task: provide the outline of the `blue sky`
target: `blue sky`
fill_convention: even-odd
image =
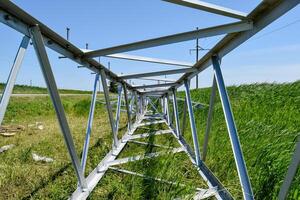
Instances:
[[[66,36],[66,27],[70,27],[70,41],[81,48],[85,48],[85,43],[89,43],[89,49],[97,49],[181,32],[193,30],[197,27],[202,28],[236,21],[233,19],[164,2],[159,0],[128,0],[124,1],[118,0],[97,0],[75,1],[68,0],[60,1],[56,0],[44,1],[15,0],[13,2],[61,35]],[[222,67],[226,84],[231,85],[258,82],[290,82],[300,79],[300,39],[299,35],[300,25],[300,6],[298,6],[232,52],[222,60]],[[49,56],[56,79],[59,88],[66,88],[91,90],[94,76],[87,70],[82,68],[78,69],[77,64],[66,59],[58,59],[58,54],[48,49]],[[20,42],[23,36],[5,25],[1,24],[0,40],[1,44],[0,53],[0,82],[5,82],[6,80]],[[195,40],[182,43],[136,51],[128,52],[130,54],[191,62],[195,62],[195,52],[190,53],[190,49],[195,48]],[[34,86],[46,86],[43,79],[32,45],[27,52],[17,80],[17,84],[29,84],[31,79]],[[101,58],[101,62],[106,66],[109,60],[113,72],[125,74],[177,68],[173,66],[128,61],[113,59]],[[206,0],[207,2],[214,3],[249,13],[260,1],[256,0],[247,1],[243,0]],[[210,86],[212,81],[212,69],[207,69],[200,76],[200,87]],[[223,36],[200,39],[200,45],[205,48],[211,48]],[[173,75],[166,78],[176,78],[180,75]],[[142,83],[134,80],[135,85]]]

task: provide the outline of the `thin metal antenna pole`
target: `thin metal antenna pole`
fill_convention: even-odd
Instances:
[[[225,117],[227,127],[235,160],[239,177],[242,188],[243,195],[245,200],[250,200],[254,199],[254,198],[250,182],[247,171],[246,165],[244,160],[242,151],[237,131],[235,124],[234,119],[229,100],[225,85],[220,67],[220,65],[219,60],[217,56],[213,56],[212,59],[213,66],[214,70],[214,76],[215,76],[223,109]]]
[[[11,95],[16,81],[17,75],[19,71],[23,60],[25,55],[26,50],[28,46],[30,38],[26,36],[24,36],[22,40],[17,53],[12,67],[7,81],[5,87],[4,91],[1,98],[0,107],[0,125],[1,125],[4,118],[4,117],[9,101]]]
[[[209,135],[211,128],[213,114],[215,99],[217,86],[215,78],[215,76],[213,76],[213,84],[212,84],[210,100],[209,104],[209,108],[207,120],[204,141],[203,147],[203,151],[202,160],[205,161],[206,159],[208,145]]]
[[[198,142],[198,138],[197,134],[196,127],[193,110],[190,93],[189,85],[188,80],[185,80],[184,85],[185,85],[185,89],[188,112],[189,112],[190,123],[192,135],[194,146],[194,148],[196,160],[197,165],[199,166],[201,162],[200,151],[199,145]]]
[[[117,148],[118,142],[118,140],[115,127],[116,128],[113,116],[112,109],[109,96],[109,93],[106,80],[107,80],[106,77],[105,71],[102,69],[101,68],[100,72],[102,84],[105,100],[106,101],[106,105],[108,113],[110,123],[112,132],[113,134],[113,148]]]
[[[88,152],[89,145],[92,128],[94,115],[96,102],[97,92],[97,84],[99,80],[99,74],[96,74],[95,77],[95,81],[94,81],[92,97],[91,102],[89,114],[87,126],[86,133],[85,141],[83,149],[82,159],[81,160],[81,165],[84,173],[85,169]]]
[[[87,186],[86,181],[84,177],[83,171],[80,164],[79,159],[77,155],[73,141],[63,107],[59,94],[51,67],[47,54],[44,44],[43,38],[38,25],[35,26],[29,29],[32,36],[32,40],[40,65],[50,96],[56,112],[57,118],[59,122],[64,138],[67,147],[78,179],[80,186],[84,191]]]

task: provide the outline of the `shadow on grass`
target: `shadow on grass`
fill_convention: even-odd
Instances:
[[[72,167],[72,163],[68,163],[59,169],[48,178],[49,179],[43,180],[41,181],[40,185],[35,188],[31,193],[21,199],[24,200],[28,200],[33,198],[35,194],[36,194],[42,189],[46,188],[51,182],[53,182],[59,177],[63,175],[65,171]],[[91,151],[96,148],[100,146],[102,139],[103,138],[99,138],[95,144],[90,148],[90,152]],[[80,154],[80,158],[82,155],[82,151]]]

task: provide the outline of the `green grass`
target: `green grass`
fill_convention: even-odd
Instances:
[[[228,91],[242,147],[253,189],[256,199],[276,199],[288,166],[295,148],[296,141],[300,139],[300,81],[289,84],[261,84],[245,85],[229,87]],[[217,98],[215,106],[212,129],[209,142],[208,157],[206,162],[210,168],[220,179],[233,195],[239,199],[242,197],[234,161],[220,101]],[[196,111],[195,115],[200,144],[202,145],[208,108]],[[198,91],[194,90],[191,92],[192,100],[207,104],[209,103],[210,89],[202,89]],[[300,183],[300,171],[299,169],[289,195],[289,199],[300,199],[299,187]],[[191,134],[187,131],[186,136],[189,138]],[[179,96],[185,96],[181,92]]]
[[[17,145],[12,149],[0,154],[0,199],[67,199],[76,187],[76,179],[49,97],[12,97],[5,117],[4,124],[20,124],[26,127],[25,131],[13,137],[1,137],[0,146],[11,144]],[[300,133],[300,81],[290,84],[257,84],[228,87],[229,94],[249,174],[256,199],[276,199]],[[185,184],[185,188],[178,185],[163,184],[151,179],[146,179],[109,170],[102,180],[92,193],[90,199],[172,199],[176,197],[189,198],[196,187],[206,187],[184,152],[152,159],[129,163],[116,167]],[[242,196],[222,109],[219,99],[217,97],[214,113],[214,119],[210,136],[208,154],[206,163],[233,195],[237,199],[241,199]],[[112,136],[105,107],[97,103],[87,165],[86,174],[94,168],[111,148],[112,142]],[[78,155],[81,155],[85,133],[90,100],[90,96],[62,96],[62,100],[67,116]],[[165,151],[165,148],[129,143],[119,157],[123,157],[160,151]],[[195,114],[200,146],[202,146],[208,107],[195,110]],[[179,147],[173,137],[165,136],[153,136],[139,141],[163,145],[169,147]],[[209,102],[210,89],[191,90],[192,99],[206,104]],[[300,199],[299,189],[300,181],[300,174],[299,170],[289,194],[289,199]],[[32,152],[53,158],[55,162],[46,164],[34,162],[31,156]],[[136,133],[144,133],[167,128],[160,124],[138,129]],[[119,137],[126,131],[126,114],[122,112]],[[36,122],[42,122],[45,127],[43,131],[27,126]],[[192,140],[188,123],[184,136],[192,147]],[[184,97],[184,92],[179,92],[178,97]],[[182,110],[183,102],[179,102],[179,109]]]
[[[46,94],[48,93],[47,88],[40,87],[36,86],[20,85],[16,84],[14,87],[13,92],[13,94]],[[62,94],[91,94],[91,91],[76,90],[66,89],[59,89],[59,92]],[[2,93],[5,87],[5,85],[4,83],[0,83],[0,92]]]

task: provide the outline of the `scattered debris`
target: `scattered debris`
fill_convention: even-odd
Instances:
[[[0,149],[0,153],[2,153],[8,150],[13,148],[15,145],[13,144],[9,144],[11,145],[6,145],[1,147]]]
[[[35,124],[28,124],[28,127],[34,128],[39,130],[43,130],[44,128],[44,126],[42,122],[35,122]]]
[[[7,137],[13,136],[17,133],[25,130],[25,127],[21,125],[10,125],[8,126],[0,126],[0,135]]]
[[[36,122],[36,125],[37,129],[42,130],[44,129],[44,127],[42,123],[40,122]]]
[[[51,158],[46,157],[37,155],[38,154],[32,153],[32,158],[33,156],[34,161],[40,161],[50,163],[48,162],[52,162],[55,161]]]

